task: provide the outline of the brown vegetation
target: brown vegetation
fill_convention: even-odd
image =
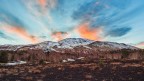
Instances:
[[[44,52],[43,50],[39,49],[30,49],[32,50],[28,49],[30,50],[25,50],[9,51],[0,51],[0,62],[16,61],[19,60],[25,61],[33,63],[39,63],[41,60],[53,63],[59,63],[69,58],[77,60],[77,58],[82,57],[83,57],[88,60],[98,59],[97,60],[103,59],[106,60],[143,60],[144,58],[144,50],[131,50],[127,49],[119,50],[103,51],[97,51],[89,50],[91,51],[83,50],[82,52],[82,48],[80,51],[79,49],[74,51],[72,50],[65,50],[62,52],[57,52],[53,51],[49,52]]]
[[[96,62],[92,60],[93,61],[89,61],[89,63],[85,62],[81,63],[72,63],[54,64],[49,64],[35,65],[30,64],[13,66],[6,67],[2,66],[0,68],[0,81],[143,81],[144,79],[143,74],[144,76],[144,63],[143,65],[142,61],[124,61],[118,62],[114,61],[108,62],[103,62],[103,66],[100,65]]]

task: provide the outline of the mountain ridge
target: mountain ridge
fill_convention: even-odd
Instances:
[[[119,49],[141,49],[127,44],[114,42],[100,41],[96,41],[80,38],[67,38],[65,39],[64,39],[60,41],[56,42],[50,41],[46,41],[39,43],[35,44],[21,45],[0,45],[0,50],[14,50],[14,51],[21,48],[26,47],[31,47],[28,49],[41,49],[46,50],[46,49],[50,50],[54,48],[58,48],[69,49],[73,49],[75,47],[80,46],[84,46],[89,48],[91,46],[99,48],[100,47],[106,48]]]

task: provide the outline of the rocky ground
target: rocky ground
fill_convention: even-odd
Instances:
[[[31,64],[12,66],[0,66],[0,81],[144,81],[144,62],[106,62],[108,63],[100,62],[99,63],[93,62],[87,63],[89,62],[85,63],[72,63],[54,64]]]

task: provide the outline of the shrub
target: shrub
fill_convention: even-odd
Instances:
[[[141,50],[140,52],[142,60],[144,60],[144,50]]]
[[[8,56],[7,52],[3,51],[1,51],[0,54],[0,62],[3,63],[7,63],[8,61]]]
[[[21,51],[17,53],[20,55],[22,55],[27,52],[25,51]]]
[[[45,62],[42,58],[39,62],[39,64],[45,64]]]
[[[130,52],[127,50],[122,50],[122,58],[127,58],[129,56]]]
[[[100,57],[98,65],[99,64],[101,66],[105,65],[104,64],[104,62]]]

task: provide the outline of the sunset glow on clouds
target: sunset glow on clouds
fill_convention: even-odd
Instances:
[[[1,0],[0,3],[0,44],[27,44],[36,43],[44,41],[59,41],[66,38],[84,38],[92,40],[101,41],[111,41],[118,42],[135,45],[139,47],[143,46],[144,45],[139,43],[144,42],[144,32],[141,30],[144,30],[144,23],[143,25],[144,17],[144,1],[142,0],[137,1],[135,0],[70,0],[16,0]]]
[[[101,35],[102,31],[102,28],[91,28],[89,27],[89,23],[85,23],[81,24],[78,28],[77,26],[77,30],[81,37],[84,38],[92,40],[101,41],[102,39]]]
[[[6,26],[0,28],[1,31],[4,31],[10,34],[13,34],[14,36],[18,36],[22,39],[30,42],[31,43],[38,43],[39,41],[39,39],[31,35],[24,29],[20,27],[14,27],[8,26],[4,25]]]

